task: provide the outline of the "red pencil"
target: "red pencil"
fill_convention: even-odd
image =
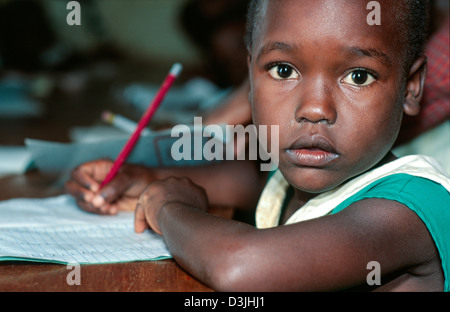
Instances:
[[[181,64],[177,63],[172,66],[170,71],[152,102],[151,104],[140,120],[135,130],[119,154],[114,163],[111,169],[108,174],[100,185],[100,189],[110,182],[115,176],[129,155],[136,144],[144,127],[145,127],[153,116],[174,81],[182,70]]]

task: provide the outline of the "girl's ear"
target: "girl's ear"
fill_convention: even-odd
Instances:
[[[407,115],[413,116],[418,114],[420,110],[420,103],[423,96],[424,83],[425,81],[427,70],[427,56],[422,56],[415,60],[415,61],[411,67],[408,77],[405,90],[404,111]]]

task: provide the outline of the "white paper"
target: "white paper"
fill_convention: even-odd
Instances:
[[[0,145],[0,176],[4,175],[13,174],[21,174],[25,173],[27,169],[31,166],[32,162],[32,156],[30,151],[24,146],[10,146]]]
[[[90,264],[153,260],[172,257],[162,237],[149,230],[139,234],[134,232],[134,212],[122,212],[114,216],[105,216],[88,213],[81,210],[70,195],[60,195],[60,196],[41,199],[18,198],[0,202],[0,261],[11,260],[41,261],[48,262]]]
[[[97,159],[104,158],[114,160],[127,142],[128,137],[122,137],[118,138],[114,138],[97,141],[65,143],[53,142],[31,139],[26,139],[25,144],[33,159],[35,165],[41,172],[69,172],[79,165],[83,163]],[[172,136],[170,129],[155,132],[142,136],[127,159],[128,163],[140,164],[150,167],[165,167],[188,166],[204,165],[212,162],[205,159],[198,160],[176,160],[172,157],[171,150],[174,143],[181,138]],[[201,133],[199,134],[203,144],[210,140],[214,140],[217,138],[203,137]],[[193,138],[191,149],[193,159],[194,145],[195,138]],[[223,143],[227,138],[219,138],[219,141]],[[192,133],[192,137],[195,129],[191,125]],[[202,127],[199,132],[204,131]]]

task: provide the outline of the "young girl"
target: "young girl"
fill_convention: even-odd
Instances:
[[[388,291],[450,291],[450,181],[431,159],[417,156],[396,159],[390,152],[399,130],[403,113],[413,115],[418,113],[426,69],[426,58],[421,54],[423,43],[414,27],[424,34],[425,19],[416,20],[424,10],[414,1],[380,1],[381,25],[368,24],[368,1],[357,0],[347,1],[256,0],[252,2],[249,13],[248,58],[253,122],[257,125],[279,125],[279,167],[269,180],[260,198],[256,213],[256,227],[236,221],[219,218],[207,213],[208,199],[204,190],[184,177],[152,182],[140,196],[135,213],[135,231],[142,232],[147,226],[163,236],[175,260],[190,273],[216,290],[245,291],[323,291],[365,288]],[[368,277],[373,263],[380,265],[381,281],[372,283]],[[92,177],[89,185],[98,185]]]

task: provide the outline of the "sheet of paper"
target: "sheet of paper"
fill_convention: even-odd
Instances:
[[[39,261],[44,262],[89,264],[137,261],[162,259],[172,257],[162,237],[149,230],[139,234],[134,232],[134,212],[122,212],[115,216],[103,216],[84,212],[77,207],[74,199],[68,195],[40,199],[18,198],[0,202],[0,261],[11,260]]]
[[[10,146],[0,145],[0,176],[4,175],[13,174],[22,174],[26,172],[32,165],[32,157],[30,151],[23,146]]]
[[[88,161],[103,158],[114,160],[120,152],[128,139],[128,136],[119,138],[85,142],[62,143],[30,139],[26,139],[25,144],[32,156],[35,166],[40,170],[44,172],[54,172],[69,171],[81,164]],[[138,142],[129,156],[127,160],[128,163],[141,164],[150,167],[164,167],[187,166],[203,165],[212,162],[205,159],[198,160],[194,160],[194,137],[191,141],[191,160],[175,160],[171,155],[172,145],[181,138],[171,136],[171,129],[168,129],[141,136]],[[210,140],[215,140],[215,138],[203,137],[199,136],[203,144]]]

